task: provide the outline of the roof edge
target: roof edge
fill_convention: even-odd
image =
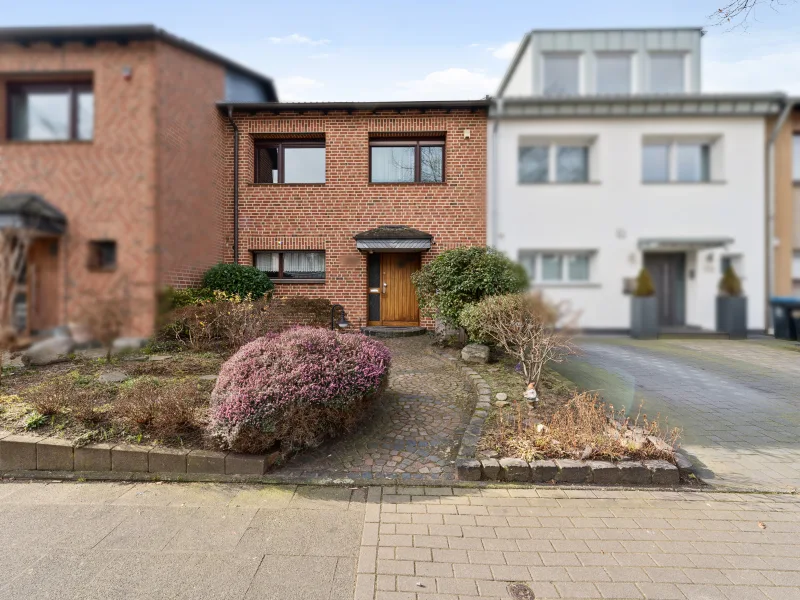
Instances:
[[[384,101],[368,102],[364,101],[296,102],[264,102],[254,103],[232,102],[217,102],[217,108],[225,113],[230,109],[234,112],[297,112],[320,111],[324,112],[333,111],[364,111],[373,112],[381,110],[427,110],[436,109],[453,110],[457,109],[480,110],[488,110],[490,103],[490,98],[478,100],[415,101]]]

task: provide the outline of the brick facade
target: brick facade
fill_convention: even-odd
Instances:
[[[276,297],[302,296],[324,298],[344,306],[353,326],[365,325],[367,316],[366,256],[356,249],[354,234],[382,225],[405,225],[433,234],[433,247],[421,255],[423,266],[443,250],[460,246],[485,244],[486,150],[486,116],[484,108],[416,111],[369,111],[365,110],[298,113],[236,113],[234,117],[240,130],[239,193],[239,262],[253,265],[253,251],[301,249],[326,251],[326,281],[318,284],[276,283]],[[445,138],[445,183],[373,184],[369,182],[369,135],[378,133],[398,133],[443,134]],[[309,133],[324,135],[326,148],[326,182],[322,184],[254,184],[254,140],[260,136],[292,136]],[[228,124],[226,145],[225,214],[233,215],[233,128]],[[228,219],[225,231],[226,261],[233,261],[233,223]],[[431,326],[431,320],[423,318],[421,325]]]
[[[221,260],[223,249],[221,187],[224,167],[219,150],[224,137],[223,120],[214,105],[225,96],[225,67],[157,39],[118,44],[113,42],[20,45],[0,43],[0,195],[21,191],[36,193],[67,215],[67,233],[58,240],[58,278],[49,277],[37,295],[58,296],[55,312],[42,327],[79,322],[99,297],[116,297],[130,305],[131,320],[126,335],[150,335],[156,315],[156,297],[162,285],[195,285],[204,269]],[[92,80],[94,95],[94,138],[90,141],[10,141],[6,132],[7,82],[57,79]],[[117,244],[117,268],[109,273],[88,270],[89,240],[115,240]],[[124,68],[131,68],[131,78],[122,77]]]

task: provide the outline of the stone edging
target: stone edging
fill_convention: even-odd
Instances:
[[[25,471],[117,473],[121,474],[142,473],[177,475],[183,474],[263,476],[276,460],[276,455],[254,455],[223,452],[103,443],[75,447],[69,440],[24,434],[24,435],[0,432],[0,471]]]
[[[483,377],[475,370],[452,357],[447,358],[464,374],[478,395],[478,401],[467,429],[463,436],[456,462],[458,480],[467,481],[488,481],[530,483],[554,483],[614,485],[621,484],[670,486],[679,484],[681,475],[687,475],[692,472],[691,463],[678,454],[678,467],[664,460],[628,461],[615,462],[607,461],[583,461],[563,459],[526,461],[515,458],[489,459],[476,459],[477,447],[488,412],[491,407],[491,389]]]

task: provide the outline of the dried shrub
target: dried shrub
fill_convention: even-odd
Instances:
[[[86,310],[83,320],[92,338],[98,341],[106,350],[106,359],[110,362],[114,341],[121,336],[123,329],[128,321],[129,314],[126,308],[126,303],[118,299],[110,299],[93,302],[90,308]]]
[[[733,297],[737,297],[742,295],[742,284],[740,279],[736,273],[733,267],[729,265],[726,269],[719,283],[719,290],[720,294]]]
[[[216,374],[219,370],[223,361],[220,357],[214,354],[208,355],[192,355],[187,353],[187,355],[178,355],[169,360],[133,362],[125,366],[125,371],[136,377],[145,375],[156,376],[172,376],[205,375]]]
[[[300,327],[280,334],[263,337],[244,346],[223,366],[212,396],[210,433],[226,448],[242,452],[261,452],[279,444],[285,455],[306,447],[315,447],[326,439],[351,430],[363,415],[367,405],[386,388],[390,363],[389,350],[378,341],[359,334],[342,335],[332,331],[318,328]]]
[[[112,407],[111,416],[116,423],[129,430],[137,430],[159,438],[178,437],[198,433],[204,425],[200,410],[208,404],[208,394],[195,382],[187,379],[171,380],[162,380],[152,377],[141,377],[124,382],[120,387],[118,396]]]
[[[102,419],[103,415],[98,412],[99,408],[108,403],[114,398],[116,389],[113,385],[101,384],[91,378],[80,375],[76,370],[67,374],[51,378],[38,385],[29,388],[22,393],[22,398],[34,407],[39,414],[46,415],[64,414],[82,422],[96,422]]]
[[[525,377],[525,383],[538,387],[544,366],[551,362],[559,362],[576,351],[566,329],[557,329],[555,325],[566,317],[562,307],[548,303],[539,294],[509,294],[484,298],[461,315],[470,338],[489,341],[497,345],[518,361]]]
[[[651,421],[640,411],[634,419],[627,418],[622,411],[616,413],[613,407],[599,400],[595,394],[585,393],[575,393],[570,400],[553,412],[550,418],[543,422],[536,418],[536,412],[522,403],[517,403],[512,410],[495,412],[487,434],[481,443],[482,449],[493,449],[505,456],[519,457],[528,460],[543,458],[602,459],[618,460],[622,458],[674,460],[672,448],[676,445],[680,436],[680,430],[676,428],[670,429],[659,422],[659,417]]]
[[[633,295],[639,297],[645,297],[654,296],[656,292],[655,287],[650,274],[646,268],[642,268],[639,273],[636,279],[636,284]]]

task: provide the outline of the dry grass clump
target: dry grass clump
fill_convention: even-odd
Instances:
[[[516,457],[528,460],[547,458],[596,459],[617,460],[624,458],[637,459],[658,459],[673,460],[673,448],[680,436],[680,430],[660,425],[658,416],[652,421],[640,411],[633,420],[625,416],[623,411],[616,413],[613,407],[599,400],[596,395],[584,392],[574,394],[570,400],[559,407],[544,422],[537,419],[535,411],[522,402],[518,402],[508,410],[495,412],[487,432],[481,443],[481,450],[493,450],[506,457]]]
[[[73,371],[66,374],[49,379],[24,391],[23,397],[26,402],[34,407],[39,414],[46,416],[61,414],[71,417],[80,422],[90,423],[102,420],[100,412],[101,407],[110,402],[116,393],[114,387],[106,384],[102,384],[89,377],[83,376],[77,371]]]
[[[151,377],[141,377],[124,383],[120,386],[118,396],[111,408],[111,419],[126,429],[141,431],[158,438],[168,438],[196,434],[203,429],[204,421],[203,409],[208,407],[208,393],[203,391],[197,382],[184,379],[166,381]]]
[[[215,354],[206,354],[178,355],[168,360],[135,362],[130,363],[124,367],[125,371],[134,377],[143,376],[161,376],[165,377],[195,375],[206,375],[218,373],[224,360]]]

